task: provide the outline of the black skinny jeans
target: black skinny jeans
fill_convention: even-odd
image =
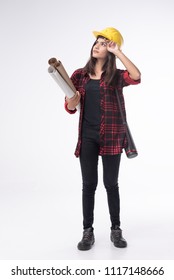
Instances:
[[[83,228],[85,229],[93,226],[94,218],[94,214],[95,192],[97,187],[98,181],[98,177],[99,139],[99,132],[96,130],[88,130],[89,133],[85,134],[82,138],[82,142],[80,158],[80,163],[81,167],[83,188],[82,191],[83,218]],[[102,156],[103,172],[103,179],[104,185],[106,189],[110,216],[111,224],[111,228],[113,228],[117,225],[120,226],[120,201],[118,183],[118,178],[121,154],[116,155],[108,155]]]

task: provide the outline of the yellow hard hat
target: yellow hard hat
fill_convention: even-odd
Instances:
[[[112,27],[107,27],[109,28],[104,29],[101,31],[93,31],[94,36],[97,38],[98,36],[102,36],[109,40],[114,42],[118,44],[118,45],[120,48],[123,43],[123,38],[120,32],[116,29]]]

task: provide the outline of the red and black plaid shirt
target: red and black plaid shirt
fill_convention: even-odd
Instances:
[[[101,113],[100,136],[100,144],[99,155],[113,155],[122,153],[123,148],[125,148],[127,144],[125,129],[124,124],[123,126],[115,92],[115,88],[112,86],[108,86],[104,81],[104,73],[100,80],[100,89],[101,99],[100,103],[101,107]],[[77,146],[76,145],[75,155],[78,157],[80,154],[82,137],[81,136],[82,124],[84,108],[85,92],[85,86],[90,78],[88,74],[82,69],[78,69],[72,74],[71,79],[76,89],[80,92],[81,96],[81,107],[79,121],[79,132]],[[116,87],[119,94],[123,112],[126,118],[125,104],[124,99],[123,92],[123,87],[130,85],[134,85],[140,83],[140,80],[135,80],[137,81],[131,79],[127,70],[123,70],[117,69],[117,80]],[[67,109],[67,104],[65,101],[65,107],[66,111],[73,115],[77,110],[72,111]]]

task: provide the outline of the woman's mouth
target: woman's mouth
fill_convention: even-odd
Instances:
[[[97,50],[93,50],[93,53],[99,53],[99,51]]]

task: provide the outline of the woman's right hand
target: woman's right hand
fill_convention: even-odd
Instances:
[[[72,98],[70,98],[66,97],[67,106],[68,110],[75,110],[76,106],[79,104],[81,96],[79,92],[77,90],[76,92]]]

